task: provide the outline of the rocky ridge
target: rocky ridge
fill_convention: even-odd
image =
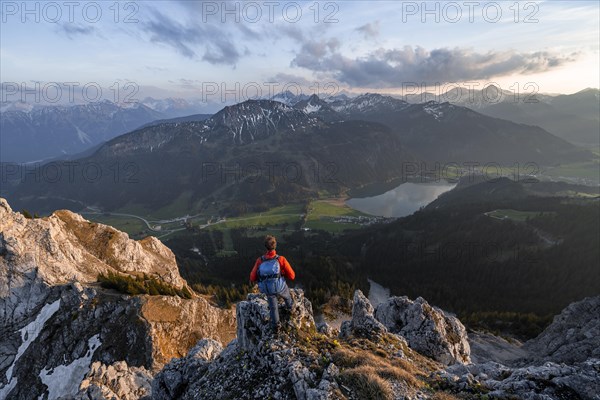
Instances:
[[[271,398],[276,399],[453,399],[587,399],[596,400],[600,391],[600,360],[593,358],[595,350],[584,341],[582,356],[586,361],[569,364],[542,360],[538,358],[522,359],[523,366],[508,366],[492,361],[471,363],[466,331],[458,319],[420,299],[412,301],[404,297],[394,297],[374,308],[360,291],[355,292],[351,320],[344,323],[339,334],[325,324],[315,328],[310,304],[299,290],[292,290],[296,305],[284,332],[277,336],[272,335],[268,321],[268,309],[264,295],[251,295],[237,306],[238,336],[218,355],[219,347],[205,340],[198,345],[206,355],[197,356],[197,349],[184,358],[171,361],[153,382],[153,397],[160,400],[181,399]],[[593,310],[599,297],[571,305],[563,314],[571,315],[574,310]],[[555,318],[555,324],[564,321],[564,316]],[[584,336],[572,332],[577,338]]]
[[[112,272],[131,274],[138,270],[176,287],[185,287],[171,252],[158,241],[133,242],[123,233],[64,211],[43,219],[28,219],[12,211],[4,199],[0,201],[0,399],[179,399],[376,399],[576,399],[597,399],[600,392],[600,336],[599,297],[588,298],[567,307],[541,335],[520,348],[521,359],[512,358],[501,363],[480,353],[474,364],[465,328],[456,317],[428,304],[423,298],[392,297],[375,308],[359,290],[354,294],[351,320],[344,323],[340,332],[324,324],[316,326],[311,305],[300,290],[291,290],[295,305],[290,315],[283,316],[284,330],[275,336],[270,329],[268,306],[264,295],[250,294],[247,300],[238,303],[235,311],[217,309],[202,298],[185,299],[171,296],[127,296],[97,286],[94,274]]]
[[[23,399],[44,398],[49,400],[77,395],[81,391],[97,394],[131,392],[127,387],[134,387],[133,393],[143,394],[144,380],[162,368],[171,358],[184,356],[201,338],[208,337],[227,343],[235,336],[235,316],[232,310],[223,310],[212,306],[203,298],[194,296],[190,299],[170,296],[127,296],[101,287],[96,283],[98,274],[145,275],[178,289],[187,288],[187,284],[179,274],[173,253],[154,237],[137,242],[129,239],[128,235],[107,226],[86,221],[80,216],[63,210],[45,218],[28,219],[11,209],[4,199],[0,200],[0,398]],[[114,378],[112,368],[119,372]]]

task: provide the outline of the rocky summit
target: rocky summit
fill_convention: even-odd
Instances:
[[[599,297],[587,298],[566,308],[540,336],[520,346],[486,333],[473,333],[470,338],[460,320],[420,298],[392,297],[374,308],[361,291],[354,292],[351,318],[338,330],[324,323],[316,325],[311,303],[300,289],[291,289],[294,305],[290,313],[282,313],[282,329],[275,335],[270,325],[266,296],[252,293],[233,310],[219,309],[192,292],[179,274],[173,253],[153,237],[133,242],[127,235],[105,225],[93,223],[64,210],[47,217],[29,219],[11,210],[7,202],[0,198],[0,399],[143,400],[250,399],[289,399],[312,400],[339,399],[517,399],[546,400],[573,399],[597,400],[600,392],[600,340]],[[98,283],[99,275],[109,275],[152,282],[171,293],[127,295]]]
[[[310,303],[300,290],[292,290],[295,308],[280,335],[273,335],[269,323],[266,299],[261,295],[251,295],[237,306],[238,336],[219,355],[219,345],[211,341],[202,341],[185,358],[173,360],[156,377],[153,383],[153,397],[161,400],[184,399],[254,399],[261,398],[284,399],[530,399],[597,399],[600,392],[600,362],[587,342],[591,337],[583,338],[582,347],[588,350],[586,361],[570,364],[548,361],[519,360],[524,366],[509,366],[489,360],[474,364],[470,362],[470,350],[465,329],[458,319],[420,299],[411,301],[405,297],[394,297],[374,308],[360,291],[355,292],[351,320],[344,323],[340,333],[324,324],[315,329]],[[567,310],[580,309],[592,310],[597,298],[570,306]]]
[[[149,393],[150,377],[172,358],[184,356],[201,338],[208,337],[227,343],[235,336],[235,316],[233,311],[216,308],[203,298],[193,295],[188,298],[173,296],[124,295],[101,287],[98,283],[98,275],[111,273],[121,276],[144,276],[174,290],[184,290],[188,285],[179,274],[173,253],[154,237],[136,242],[123,233],[107,226],[90,222],[68,211],[61,211],[45,218],[28,219],[11,209],[4,199],[0,199],[0,399],[59,399],[86,393],[93,398],[136,398]]]

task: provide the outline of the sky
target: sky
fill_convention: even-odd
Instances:
[[[403,94],[424,90],[443,92],[454,87],[482,88],[492,83],[511,92],[572,93],[590,87],[599,88],[600,30],[600,1],[445,1],[441,2],[375,1],[59,1],[28,2],[0,0],[0,80],[2,84],[2,100],[34,99],[36,90],[45,99],[77,97],[94,100],[110,99],[120,102],[148,97],[164,98],[168,97],[237,100],[272,94],[287,89],[295,93],[328,95],[345,92],[373,92]]]

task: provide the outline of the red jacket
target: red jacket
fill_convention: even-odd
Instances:
[[[279,256],[278,261],[279,259],[280,266],[281,276],[291,280],[295,280],[295,273],[288,261],[283,256]],[[250,282],[258,282],[258,268],[262,261],[260,256],[256,261],[252,270],[250,274]],[[264,256],[266,259],[270,259],[274,258],[276,254],[276,250],[270,250],[265,253]]]

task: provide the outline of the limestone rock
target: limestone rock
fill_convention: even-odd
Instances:
[[[233,341],[213,360],[207,363],[194,360],[189,354],[186,358],[171,361],[158,375],[153,384],[155,400],[168,400],[181,399],[185,400],[214,399],[256,399],[260,398],[313,400],[340,398],[333,395],[337,387],[334,377],[336,373],[335,367],[329,368],[319,376],[315,367],[321,355],[315,354],[302,342],[303,338],[317,334],[310,302],[305,298],[301,290],[292,289],[291,293],[294,303],[289,322],[282,319],[283,329],[278,335],[274,335],[270,326],[268,306],[264,295],[248,294],[248,300],[238,303],[236,310],[238,324],[237,339]]]
[[[94,362],[91,366],[90,371],[80,385],[80,391],[72,398],[75,400],[85,400],[89,399],[106,400],[118,399],[123,400],[137,400],[142,398],[151,396],[151,383],[153,378],[150,372],[142,367],[129,367],[126,362],[120,361],[108,366],[98,362]]]
[[[189,351],[188,355],[184,358],[178,359],[174,359],[161,370],[156,376],[152,384],[153,400],[176,399],[187,390],[190,385],[197,381],[199,381],[208,368],[208,363],[213,360],[222,352],[223,348],[220,343],[210,339],[203,339]]]
[[[354,335],[371,339],[375,339],[387,331],[384,325],[377,321],[373,314],[374,314],[374,310],[369,301],[359,289],[354,294],[352,312],[352,320],[343,322],[340,331],[340,338],[347,338]]]
[[[179,274],[174,254],[156,238],[150,237],[137,241],[129,239],[128,235],[109,226],[88,221],[79,215],[65,210],[55,212],[51,216],[43,218],[27,219],[22,214],[12,211],[6,200],[0,198],[0,251],[3,263],[23,273],[35,271],[37,277],[49,285],[58,285],[76,281],[82,283],[96,282],[98,274],[110,272],[142,274],[146,273],[180,289],[186,284]],[[0,297],[6,297],[10,290],[9,282],[0,279]]]
[[[253,352],[263,339],[270,336],[272,332],[268,303],[264,294],[248,294],[248,301],[243,301],[237,304],[236,310],[237,332],[238,345],[244,350]],[[302,290],[290,290],[294,305],[292,308],[290,321],[296,329],[316,330],[311,303],[304,296]]]
[[[404,337],[411,348],[446,365],[457,363],[470,363],[470,349],[465,328],[457,318],[444,312],[440,309],[429,305],[424,299],[419,297],[414,301],[409,300],[406,296],[401,297],[393,297],[378,305],[375,311],[375,318],[383,324],[390,332],[398,334]]]
[[[472,387],[484,388],[488,393],[488,397],[501,399],[515,398],[531,400],[545,399],[549,400],[570,399],[597,400],[600,392],[600,359],[591,359],[585,362],[568,365],[548,362],[541,365],[516,368],[508,368],[500,364],[491,362],[483,364],[455,365],[440,374],[450,387],[459,392],[468,392]]]
[[[547,328],[536,338],[525,343],[524,350],[528,351],[537,360],[570,363],[585,361],[590,358],[600,359],[600,296],[585,299],[571,304],[555,317],[551,325]]]
[[[60,211],[47,218],[28,219],[12,211],[4,199],[0,199],[0,399],[67,398],[79,395],[95,398],[101,395],[109,396],[121,384],[133,388],[138,372],[113,376],[116,367],[122,360],[131,372],[140,367],[154,373],[173,357],[182,357],[200,338],[209,337],[225,343],[235,337],[235,316],[232,310],[223,310],[212,306],[203,298],[184,299],[170,296],[128,296],[100,288],[96,283],[98,272],[145,273],[179,289],[187,285],[179,274],[173,253],[156,239],[150,238],[137,242],[129,239],[127,235],[104,225],[92,223],[69,211]],[[107,367],[108,375],[88,375],[96,361]],[[88,388],[80,394],[80,384],[88,381]],[[132,393],[127,389],[122,393]]]

